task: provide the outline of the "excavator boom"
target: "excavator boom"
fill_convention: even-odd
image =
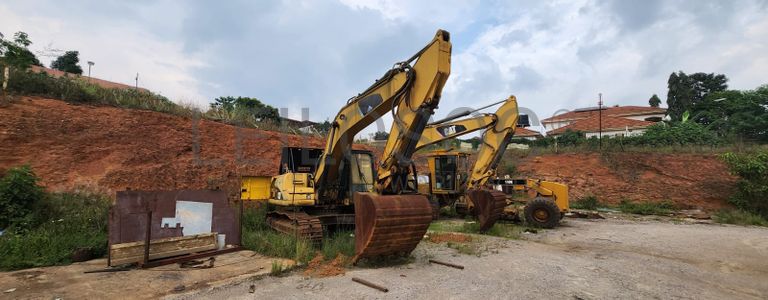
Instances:
[[[377,168],[377,176],[373,182],[374,190],[366,192],[355,192],[352,197],[354,202],[356,251],[354,262],[362,258],[411,252],[422,238],[431,221],[431,208],[426,197],[415,192],[408,184],[408,178],[414,168],[411,159],[418,141],[429,119],[439,102],[442,89],[450,73],[451,44],[448,31],[438,30],[434,38],[423,49],[406,61],[398,63],[382,77],[358,96],[351,98],[335,117],[328,135],[325,148],[314,173],[315,186],[317,190],[317,198],[320,205],[346,205],[348,200],[341,196],[346,192],[343,173],[344,163],[350,160],[354,136],[386,113],[392,112],[393,121],[388,140]]]
[[[478,151],[475,163],[466,186],[467,208],[473,210],[478,217],[481,231],[487,230],[497,221],[503,212],[506,205],[506,198],[503,193],[483,188],[488,179],[495,176],[496,169],[502,158],[507,145],[514,134],[519,119],[517,102],[515,96],[511,96],[493,113],[482,114],[468,119],[457,120],[453,117],[430,124],[424,131],[416,148],[420,149],[439,142],[471,133],[483,129],[482,143]],[[456,117],[469,114],[465,113]]]

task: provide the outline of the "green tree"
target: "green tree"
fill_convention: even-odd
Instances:
[[[24,222],[26,217],[31,215],[33,206],[44,197],[44,191],[42,187],[37,184],[39,180],[29,166],[20,166],[22,167],[11,168],[0,180],[0,229],[7,228],[12,225],[18,224]]]
[[[721,74],[707,73],[696,73],[688,75],[681,71],[671,74],[668,80],[668,92],[667,96],[668,114],[673,121],[681,121],[684,111],[691,111],[695,121],[708,124],[708,120],[696,117],[698,112],[705,106],[704,100],[709,94],[727,90],[727,76]]]
[[[324,134],[329,132],[332,126],[332,125],[327,119],[322,123],[320,123],[314,126],[315,130],[317,130],[319,133]]]
[[[768,140],[768,85],[764,85],[754,90],[744,91],[732,90],[714,93],[706,98],[698,113],[697,118],[708,121],[708,127],[713,130],[718,132],[722,135],[732,135],[749,140],[766,143]]]
[[[768,219],[768,151],[763,150],[755,153],[726,153],[720,157],[729,165],[731,172],[740,177],[738,184],[739,190],[734,196],[730,198],[730,202],[739,208],[762,216]]]
[[[659,97],[655,94],[653,94],[651,98],[649,100],[649,105],[652,107],[659,107],[661,103],[661,101]]]
[[[32,43],[26,33],[21,31],[14,34],[13,40],[6,40],[3,34],[0,32],[0,63],[6,64],[19,69],[25,69],[32,65],[43,66],[37,58],[28,48]]]
[[[568,128],[565,132],[556,137],[557,143],[561,146],[576,146],[582,143],[585,139],[585,134],[580,131],[575,131]]]
[[[229,96],[225,97],[219,97],[215,99],[213,103],[211,103],[211,108],[217,110],[223,110],[229,112],[244,112],[252,115],[260,121],[268,120],[276,122],[280,120],[277,108],[265,104],[256,98],[244,97],[236,97]]]
[[[78,65],[79,61],[79,51],[66,51],[63,55],[59,56],[51,65],[51,68],[74,74],[82,74],[83,72],[82,68]]]

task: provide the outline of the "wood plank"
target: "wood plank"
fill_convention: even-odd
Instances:
[[[175,256],[204,251],[213,250],[217,248],[217,233],[206,233],[197,235],[156,239],[150,241],[150,252],[149,256],[150,260]],[[144,241],[118,244],[112,245],[110,251],[111,260],[109,265],[114,266],[130,263],[142,262],[144,255]]]

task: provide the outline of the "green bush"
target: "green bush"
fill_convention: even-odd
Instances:
[[[87,251],[91,257],[103,257],[107,250],[107,235],[108,211],[111,199],[101,194],[82,192],[56,193],[45,196],[32,214],[39,223],[34,226],[22,231],[9,231],[0,237],[0,270],[11,270],[25,268],[65,264],[70,263],[72,254],[76,250]]]
[[[764,218],[759,215],[754,214],[740,209],[726,209],[719,211],[713,215],[713,220],[719,223],[742,225],[768,226],[768,219]]]
[[[729,166],[732,173],[739,176],[738,189],[737,193],[728,200],[737,207],[742,210],[768,218],[768,150],[762,150],[752,153],[726,153],[720,156]]]
[[[22,167],[11,168],[0,180],[0,229],[12,227],[28,227],[32,221],[32,216],[33,208],[45,195],[43,188],[37,184],[39,180],[29,166],[20,166]]]
[[[597,197],[593,195],[589,195],[587,196],[577,200],[570,203],[570,207],[575,209],[596,210],[597,208],[602,206]]]
[[[664,201],[656,203],[648,202],[633,202],[625,199],[621,201],[619,205],[619,209],[621,212],[628,213],[646,215],[667,215],[673,212],[676,208],[675,204],[669,201]]]

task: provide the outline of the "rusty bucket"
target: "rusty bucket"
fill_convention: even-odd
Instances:
[[[417,194],[409,195],[380,195],[373,193],[356,193],[353,197],[355,208],[355,256],[352,261],[356,262],[362,258],[393,255],[406,255],[413,251],[425,234],[432,219],[432,208],[426,196]]]
[[[469,199],[474,206],[474,212],[478,219],[480,227],[480,231],[484,232],[490,229],[502,215],[506,204],[506,195],[502,192],[493,190],[479,189],[471,189],[466,192]]]

